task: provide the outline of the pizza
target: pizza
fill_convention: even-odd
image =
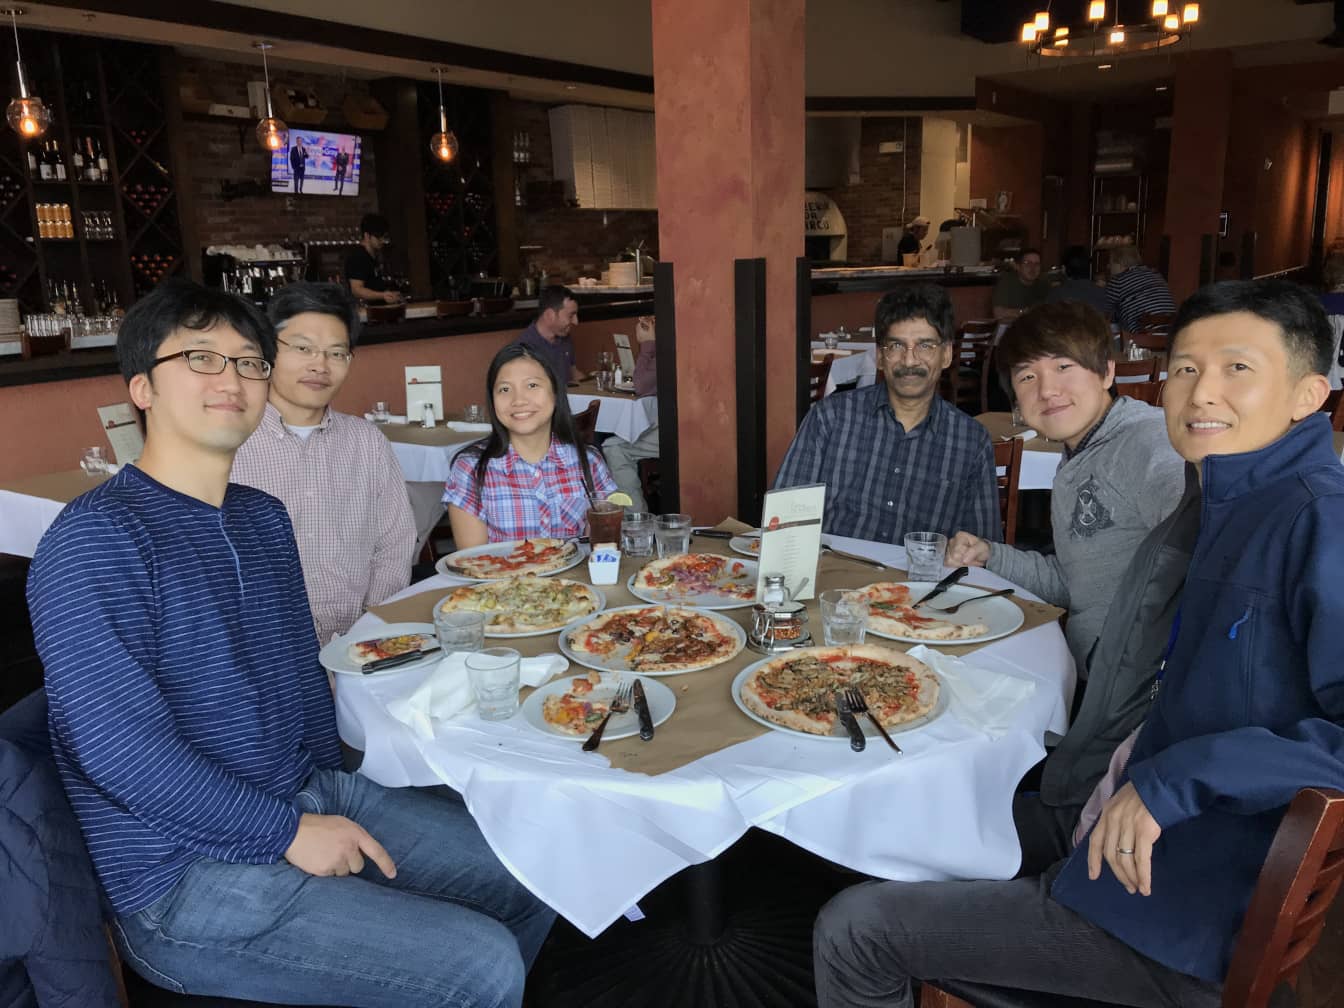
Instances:
[[[712,667],[737,655],[743,646],[741,637],[731,632],[722,619],[701,611],[676,607],[648,606],[624,608],[601,613],[568,633],[566,643],[577,659],[597,662],[609,668],[654,673],[685,672]]]
[[[754,601],[756,594],[756,573],[742,561],[719,554],[684,554],[653,561],[643,567],[635,577],[634,587],[665,593],[670,597],[686,597],[700,595],[715,595],[731,601]]]
[[[990,631],[984,622],[963,623],[948,619],[919,614],[910,604],[910,591],[906,584],[885,582],[872,584],[853,593],[869,604],[868,628],[879,634],[894,637],[933,641],[953,641],[981,637]]]
[[[542,714],[546,723],[568,734],[589,735],[609,712],[609,703],[591,697],[594,687],[602,685],[601,673],[591,672],[587,676],[574,678],[569,691],[562,694],[553,694],[546,697],[543,703]]]
[[[486,614],[486,634],[529,634],[558,629],[575,619],[597,611],[602,605],[602,598],[593,588],[576,581],[527,574],[455,588],[438,604],[439,612],[470,611]]]
[[[871,644],[801,649],[765,662],[744,679],[739,692],[745,707],[768,722],[811,734],[830,735],[837,723],[836,692],[848,686],[859,687],[870,711],[884,727],[895,727],[923,717],[935,709],[939,694],[939,679],[925,664],[905,654]]]
[[[509,543],[491,544],[495,547],[511,547],[497,552],[463,555],[472,551],[460,551],[447,557],[444,562],[449,571],[462,576],[485,580],[503,578],[525,573],[542,574],[566,567],[575,557],[578,545],[573,541],[550,538],[532,538]]]
[[[352,644],[348,647],[348,656],[353,663],[361,667],[375,661],[425,649],[437,645],[437,640],[434,634],[424,633],[415,633],[360,641]]]

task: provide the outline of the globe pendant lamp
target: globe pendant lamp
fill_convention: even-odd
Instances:
[[[262,55],[266,92],[266,116],[257,124],[256,133],[259,143],[267,150],[273,152],[282,150],[287,146],[288,134],[287,125],[274,115],[269,82],[269,76],[266,52],[273,47],[271,43],[259,42],[254,43],[254,47],[260,50]]]
[[[15,38],[17,79],[19,94],[8,104],[6,116],[10,126],[24,141],[42,138],[51,122],[50,112],[39,96],[29,94],[22,63],[17,30],[17,16],[25,12],[20,8],[8,8],[4,11],[11,16]]]
[[[440,130],[431,138],[430,145],[431,154],[439,160],[446,163],[451,162],[457,155],[459,148],[459,144],[455,135],[448,127],[442,89],[442,68],[435,67],[435,71],[438,77],[439,103],[439,116]]]

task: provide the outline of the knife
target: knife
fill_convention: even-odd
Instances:
[[[944,592],[969,574],[969,567],[963,566],[958,568],[938,582],[932,590],[912,604],[911,608],[917,608]]]
[[[693,535],[711,538],[730,539],[738,534],[729,531],[710,528],[705,529],[698,529],[693,532]]]
[[[409,652],[403,654],[376,660],[365,665],[361,668],[361,672],[365,675],[411,663],[419,660],[423,657],[441,651],[441,646],[435,646],[430,648]]]
[[[635,710],[640,724],[639,737],[646,742],[654,738],[654,725],[641,680],[636,677],[632,691]]]
[[[837,692],[835,698],[837,712],[845,729],[849,733],[851,749],[856,752],[862,752],[866,747],[866,738],[858,722],[841,693]]]

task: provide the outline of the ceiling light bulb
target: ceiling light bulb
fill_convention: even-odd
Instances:
[[[1167,15],[1169,10],[1169,5],[1168,0],[1153,0],[1152,5],[1152,16],[1155,18],[1161,18]]]
[[[1181,21],[1180,16],[1174,13],[1168,13],[1163,21],[1163,29],[1170,32],[1178,31],[1181,26]]]
[[[288,132],[286,124],[281,120],[275,117],[266,117],[259,122],[256,129],[256,136],[263,147],[272,152],[282,150],[287,147]]]
[[[1123,45],[1125,41],[1125,33],[1123,29],[1116,28],[1110,32],[1108,39],[1110,45]]]
[[[1067,38],[1069,35],[1069,26],[1062,26],[1057,28],[1056,28],[1054,32],[1056,39]]]
[[[1034,21],[1023,22],[1021,34],[1021,41],[1025,43],[1032,43],[1036,40],[1037,30]]]
[[[1043,33],[1049,30],[1050,26],[1050,15],[1047,9],[1036,12],[1034,19],[1034,25],[1038,33]]]
[[[1088,20],[1093,21],[1099,21],[1104,20],[1106,13],[1106,7],[1105,0],[1091,0],[1088,11]]]
[[[437,132],[432,138],[430,144],[431,153],[439,160],[445,162],[451,162],[457,155],[459,148],[459,143],[453,131]]]
[[[12,100],[7,107],[6,117],[9,124],[20,137],[26,140],[38,139],[44,134],[50,123],[50,112],[38,96],[24,96]]]
[[[1186,24],[1192,24],[1198,21],[1200,12],[1198,3],[1186,3],[1183,8],[1182,21]]]

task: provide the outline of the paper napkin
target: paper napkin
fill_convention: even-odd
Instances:
[[[488,433],[493,429],[490,423],[479,423],[459,421],[448,421],[446,426],[455,432],[466,433]]]
[[[404,415],[393,415],[389,414],[386,423],[403,425],[407,423],[407,417]],[[372,413],[365,413],[364,418],[371,422],[376,422]]]
[[[422,738],[430,739],[434,736],[435,722],[451,720],[475,712],[476,702],[466,667],[467,652],[457,652],[443,658],[432,673],[409,695],[388,701],[387,710],[395,718],[409,727]],[[532,687],[541,685],[568,668],[568,661],[561,655],[552,653],[522,659],[520,665],[521,685]]]
[[[966,724],[994,739],[1002,735],[1011,727],[1011,715],[1035,690],[1036,682],[1004,673],[990,671],[921,645],[908,650],[908,655],[925,663],[938,673],[948,693],[949,709]]]

